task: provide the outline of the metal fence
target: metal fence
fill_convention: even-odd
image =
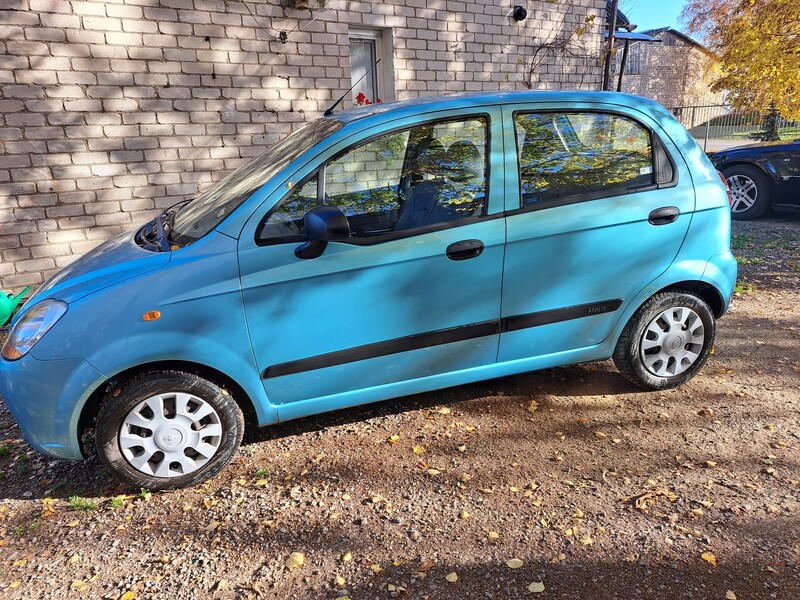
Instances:
[[[748,144],[760,139],[766,128],[767,115],[757,112],[736,111],[725,105],[701,105],[697,106],[674,107],[669,109],[703,147],[704,151],[713,151],[737,145]],[[791,121],[776,115],[776,128],[778,136],[783,140],[800,139],[800,121]]]

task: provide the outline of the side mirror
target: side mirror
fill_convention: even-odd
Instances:
[[[304,215],[304,227],[309,241],[297,247],[294,252],[297,257],[303,259],[312,259],[321,256],[330,241],[339,241],[347,239],[350,235],[349,222],[343,212],[338,207],[327,205],[322,205],[314,208]]]

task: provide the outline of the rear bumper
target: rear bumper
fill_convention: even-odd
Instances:
[[[728,309],[734,292],[738,271],[738,264],[733,254],[728,249],[715,255],[710,258],[707,263],[701,280],[710,284],[720,291],[723,301],[723,309],[718,317],[722,316]]]
[[[19,425],[26,440],[34,449],[46,455],[64,459],[83,459],[78,436],[78,422],[81,410],[92,390],[104,380],[104,376],[86,361],[75,359],[40,361],[29,354],[16,361],[0,360],[0,397],[6,404]]]

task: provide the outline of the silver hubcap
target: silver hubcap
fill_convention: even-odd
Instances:
[[[222,427],[219,416],[211,405],[199,397],[184,392],[171,392],[153,396],[143,401],[127,414],[120,428],[118,439],[123,456],[132,467],[146,475],[166,478],[182,476],[196,471],[209,461],[218,451],[222,437]]]
[[[641,340],[640,349],[641,359],[645,367],[651,374],[661,377],[668,377],[681,374],[691,367],[698,359],[702,350],[705,338],[704,326],[698,314],[689,308],[681,307],[674,307],[660,313],[646,327]]]
[[[736,213],[743,212],[749,209],[756,203],[758,196],[758,190],[754,181],[745,175],[734,175],[727,179],[731,193],[732,199],[731,212]]]

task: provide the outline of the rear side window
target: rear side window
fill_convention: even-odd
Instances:
[[[590,112],[549,112],[545,113],[519,113],[514,116],[519,162],[522,205],[527,206],[588,194],[612,195],[641,187],[653,186],[655,182],[654,155],[649,131],[637,121],[618,115]]]

